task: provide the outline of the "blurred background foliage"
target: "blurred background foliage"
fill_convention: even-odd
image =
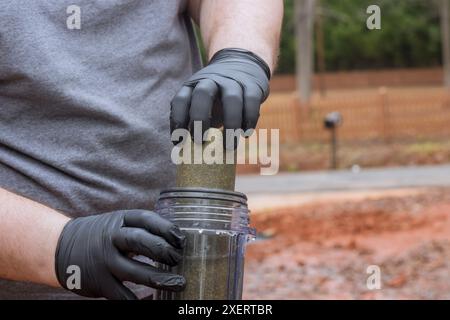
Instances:
[[[407,0],[403,1],[387,0],[319,0],[315,14],[322,17],[324,41],[324,58],[326,71],[332,71],[366,69],[422,67],[431,67],[441,65],[441,47],[439,9],[437,1],[433,0]],[[285,0],[285,16],[283,27],[278,73],[295,73],[295,52],[296,48],[295,29],[294,0]],[[366,25],[366,20],[369,16],[366,12],[367,7],[372,4],[378,4],[381,9],[382,30],[367,30]]]

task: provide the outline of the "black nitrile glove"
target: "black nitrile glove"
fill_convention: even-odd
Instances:
[[[176,291],[184,290],[185,280],[182,276],[163,272],[151,266],[130,258],[132,254],[142,255],[162,263],[172,266],[177,264],[181,258],[180,250],[184,247],[185,238],[175,225],[152,212],[141,210],[127,210],[86,217],[77,218],[69,221],[64,228],[61,234],[56,251],[55,262],[56,272],[59,282],[64,288],[68,289],[67,279],[72,275],[68,271],[70,266],[79,267],[81,279],[79,289],[69,289],[80,296],[93,297],[103,297],[109,299],[136,299],[135,295],[121,283],[127,281],[160,289]]]
[[[214,55],[208,65],[196,73],[186,82],[171,102],[171,132],[179,128],[192,129],[193,121],[201,121],[203,132],[212,127],[220,127],[223,121],[224,129],[241,129],[246,130],[255,128],[259,117],[260,106],[269,95],[270,70],[267,64],[260,58],[249,51],[231,48],[221,50]],[[221,105],[217,109],[216,98]]]

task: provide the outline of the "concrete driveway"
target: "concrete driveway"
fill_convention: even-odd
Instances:
[[[243,175],[238,177],[236,183],[236,190],[243,192],[248,196],[250,209],[255,212],[284,207],[294,207],[314,202],[326,202],[331,203],[335,201],[357,201],[362,199],[387,197],[401,197],[419,193],[430,187],[450,187],[450,165],[439,165],[437,166],[403,167],[391,168],[365,169],[355,172],[349,170],[296,173],[281,173],[275,176]]]
[[[438,165],[434,166],[402,167],[389,168],[363,169],[358,172],[353,172],[349,170],[309,172],[301,173],[281,173],[275,176],[243,175],[237,177],[236,186],[236,190],[249,194],[260,193],[295,193],[329,191],[358,190],[385,189],[392,188],[430,187],[445,186],[450,187],[450,165]]]

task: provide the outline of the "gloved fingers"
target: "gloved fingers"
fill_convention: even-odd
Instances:
[[[176,248],[180,249],[184,248],[185,242],[185,237],[177,226],[153,212],[149,211],[137,210],[129,210],[124,216],[124,226],[127,227],[142,228],[155,235],[159,236],[163,238],[169,243]]]
[[[242,88],[238,82],[229,79],[225,79],[220,85],[221,93],[221,100],[223,108],[224,124],[224,129],[240,129],[242,124],[243,104],[243,92]]]
[[[263,98],[263,94],[259,86],[253,85],[246,85],[244,92],[244,102],[243,123],[243,127],[244,131],[251,129],[255,129],[260,115],[260,109]]]
[[[175,130],[181,128],[187,129],[188,125],[189,117],[189,110],[191,103],[191,98],[193,89],[189,86],[183,86],[171,101],[170,126],[171,134]]]
[[[158,289],[174,291],[180,291],[184,289],[186,284],[184,277],[174,274],[161,271],[154,267],[135,260],[126,258],[121,255],[117,255],[114,262],[112,263],[111,268],[112,273],[121,281],[128,281]]]
[[[180,253],[171,245],[167,241],[160,237],[150,233],[142,229],[138,228],[123,227],[119,231],[113,238],[113,242],[117,248],[123,252],[130,252],[145,256],[156,261],[172,266],[178,264],[182,257]]]
[[[214,101],[218,92],[218,86],[213,80],[209,79],[205,79],[198,82],[193,91],[192,96],[191,104],[189,114],[191,135],[196,143],[201,144],[204,132],[205,132],[210,128],[212,111]],[[202,126],[202,137],[198,136],[200,139],[200,141],[195,141],[196,135],[194,135],[194,129],[196,120],[200,122]]]
[[[237,148],[239,141],[239,135],[234,134],[236,129],[242,129],[243,105],[243,90],[239,83],[233,80],[227,79],[221,82],[221,101],[223,109],[223,119],[225,138],[224,145],[227,150],[233,150]]]
[[[126,287],[119,281],[115,278],[111,276],[109,280],[105,283],[107,283],[103,289],[105,298],[111,300],[137,300],[136,296],[131,290]]]
[[[213,104],[212,111],[211,123],[211,127],[215,128],[219,128],[223,127],[223,110],[222,105],[220,101],[217,97]]]

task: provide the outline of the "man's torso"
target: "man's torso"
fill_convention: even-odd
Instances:
[[[167,187],[173,182],[173,167],[170,162],[169,101],[183,82],[200,64],[191,27],[184,13],[185,1],[147,0],[72,1],[54,0],[11,0],[0,2],[0,187],[42,203],[73,217],[122,209],[141,208],[152,209],[160,189]],[[76,4],[80,9],[80,29],[68,29],[67,19],[74,13],[66,8]],[[18,290],[24,290],[21,284],[7,292],[0,281],[0,298],[14,297]]]

